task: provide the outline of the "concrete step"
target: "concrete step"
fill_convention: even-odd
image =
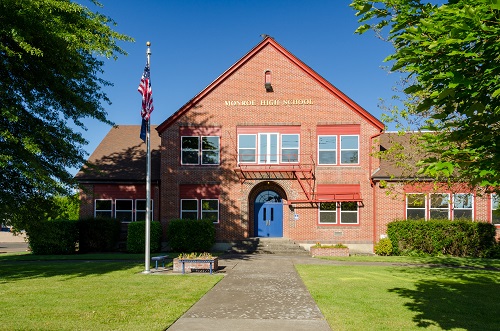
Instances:
[[[309,255],[309,252],[294,242],[288,239],[284,238],[250,238],[236,242],[228,252],[232,253],[249,254],[265,254],[288,255]]]

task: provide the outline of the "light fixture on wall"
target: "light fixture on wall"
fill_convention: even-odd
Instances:
[[[265,70],[265,86],[266,92],[273,92],[273,88],[271,84],[271,71],[267,70],[266,72]]]

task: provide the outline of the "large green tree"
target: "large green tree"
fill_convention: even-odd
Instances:
[[[73,178],[67,169],[81,166],[85,160],[86,154],[83,147],[87,142],[75,128],[85,129],[82,119],[91,118],[111,125],[104,107],[109,101],[102,88],[112,84],[103,78],[103,60],[107,58],[116,59],[118,55],[126,55],[125,51],[116,44],[120,41],[132,41],[132,39],[113,30],[115,23],[112,19],[70,0],[0,0],[0,202],[0,219],[10,221],[23,219],[20,214],[29,212],[28,201],[40,201],[56,194],[67,195],[73,184]],[[102,6],[95,1],[88,2],[97,9]]]
[[[436,132],[423,134],[424,144],[428,156],[421,161],[421,173],[434,178],[468,182],[474,187],[500,187],[500,0],[450,0],[446,2],[411,0],[353,0],[351,5],[357,12],[361,25],[356,32],[361,33],[371,30],[376,31],[379,36],[393,44],[395,52],[386,58],[393,65],[391,70],[402,72],[409,83],[404,90],[408,97],[407,109],[402,110],[406,116],[423,118],[421,129]]]

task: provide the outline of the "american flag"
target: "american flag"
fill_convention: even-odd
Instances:
[[[139,93],[142,95],[142,102],[141,115],[144,120],[149,120],[151,114],[154,109],[153,102],[152,91],[150,79],[150,70],[149,65],[146,65],[138,88]]]

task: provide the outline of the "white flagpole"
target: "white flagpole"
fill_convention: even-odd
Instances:
[[[145,269],[144,273],[150,273],[150,242],[151,210],[151,167],[150,144],[150,115],[147,121],[146,138],[147,160],[146,188],[146,215],[145,238]],[[147,47],[147,64],[149,70],[150,68],[150,57],[151,53],[150,48],[151,43],[149,41],[146,43]]]

